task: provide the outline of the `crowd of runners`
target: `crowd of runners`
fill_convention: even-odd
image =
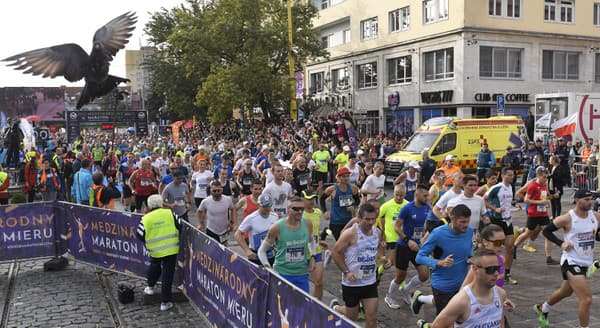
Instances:
[[[57,140],[43,150],[31,149],[23,151],[24,190],[29,201],[58,199],[93,206],[115,208],[114,200],[120,199],[125,211],[145,213],[150,195],[161,194],[163,208],[168,208],[180,219],[197,223],[197,228],[224,245],[236,241],[251,262],[271,268],[299,288],[322,299],[325,268],[332,260],[341,272],[342,300],[332,300],[331,307],[353,320],[366,319],[366,327],[376,327],[378,301],[381,297],[389,308],[401,310],[401,302],[416,315],[423,306],[435,306],[437,317],[430,323],[420,320],[416,324],[420,327],[509,327],[504,311],[514,311],[515,305],[501,286],[518,284],[518,278],[511,273],[517,248],[536,253],[531,242],[543,234],[547,265],[561,265],[563,285],[532,310],[542,327],[548,327],[552,309],[560,300],[573,294],[578,298],[579,327],[588,327],[592,300],[589,282],[599,265],[594,258],[594,242],[599,239],[598,226],[599,214],[592,210],[594,200],[589,185],[577,185],[574,210],[562,211],[561,202],[565,187],[574,183],[569,170],[576,162],[596,166],[598,151],[592,140],[570,146],[565,140],[548,141],[534,140],[520,150],[508,153],[501,161],[502,168],[490,169],[482,165],[476,174],[464,174],[451,154],[441,164],[424,154],[423,161],[406,163],[406,170],[393,181],[393,196],[385,193],[384,157],[396,151],[402,141],[381,136],[349,138],[345,120],[352,121],[350,114],[343,113],[324,118],[314,118],[277,124],[257,123],[243,130],[235,121],[217,128],[201,124],[184,131],[176,138],[170,136],[138,137],[92,131],[70,144]],[[510,216],[518,201],[524,202],[528,220],[525,227],[515,226]],[[550,256],[552,247],[562,248],[562,255],[559,261]],[[388,286],[378,286],[383,274],[394,276]],[[481,164],[488,157],[486,145],[482,145]],[[407,275],[410,263],[417,271],[413,277]],[[517,182],[517,172],[524,172],[522,181]],[[421,288],[428,279],[432,288]],[[562,241],[556,230],[562,230]]]

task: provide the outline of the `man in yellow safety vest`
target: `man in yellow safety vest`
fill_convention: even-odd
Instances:
[[[138,226],[136,233],[137,237],[144,242],[151,259],[149,268],[147,274],[147,280],[148,286],[144,289],[144,293],[148,295],[155,295],[155,287],[159,277],[162,277],[161,284],[161,311],[166,311],[173,307],[171,288],[173,281],[177,255],[179,251],[179,232],[181,225],[181,221],[170,209],[162,208],[163,201],[161,196],[157,194],[153,194],[148,197],[148,213],[142,217]]]

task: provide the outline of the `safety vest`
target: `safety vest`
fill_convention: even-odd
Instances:
[[[7,178],[8,180],[8,174],[6,172],[0,171],[0,185],[4,184],[6,180]],[[8,194],[8,186],[6,189],[2,190],[0,190],[0,194]]]
[[[114,199],[110,199],[110,201],[106,204],[101,201],[101,195],[104,188],[104,185],[99,185],[93,184],[92,188],[90,188],[89,199],[89,204],[90,206],[99,207],[103,207],[109,209],[114,209]]]
[[[41,169],[42,173],[41,172],[40,185],[40,191],[44,192],[47,188],[47,183],[46,185],[47,179],[47,174],[45,169]],[[51,168],[52,175],[52,179],[54,186],[55,190],[58,191],[59,187],[56,171],[54,168]]]
[[[30,158],[36,158],[37,156],[37,152],[32,150],[33,151],[30,151],[26,152],[25,157],[26,162],[28,162],[32,159]]]
[[[171,210],[162,208],[158,208],[143,216],[142,221],[145,231],[145,240],[146,248],[152,258],[160,258],[179,253],[179,233],[175,225],[175,218]]]

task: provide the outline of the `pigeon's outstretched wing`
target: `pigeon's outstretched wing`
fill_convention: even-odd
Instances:
[[[3,59],[3,61],[13,62],[7,66],[13,66],[17,70],[24,70],[24,74],[42,75],[42,77],[49,77],[54,78],[57,76],[64,76],[68,81],[73,82],[80,80],[86,74],[89,62],[89,56],[79,45],[71,43],[33,50],[19,54]]]
[[[105,55],[111,60],[119,50],[124,48],[132,34],[131,32],[135,29],[135,23],[138,22],[134,12],[128,12],[115,18],[96,31],[93,41],[95,50],[97,45],[98,45],[102,48]]]

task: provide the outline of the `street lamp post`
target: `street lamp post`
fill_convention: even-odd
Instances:
[[[293,33],[292,10],[292,0],[287,0],[288,31],[288,52],[289,72],[290,112],[290,118],[295,121],[297,118],[296,89],[295,91],[296,84],[295,77],[295,66],[293,50]]]

